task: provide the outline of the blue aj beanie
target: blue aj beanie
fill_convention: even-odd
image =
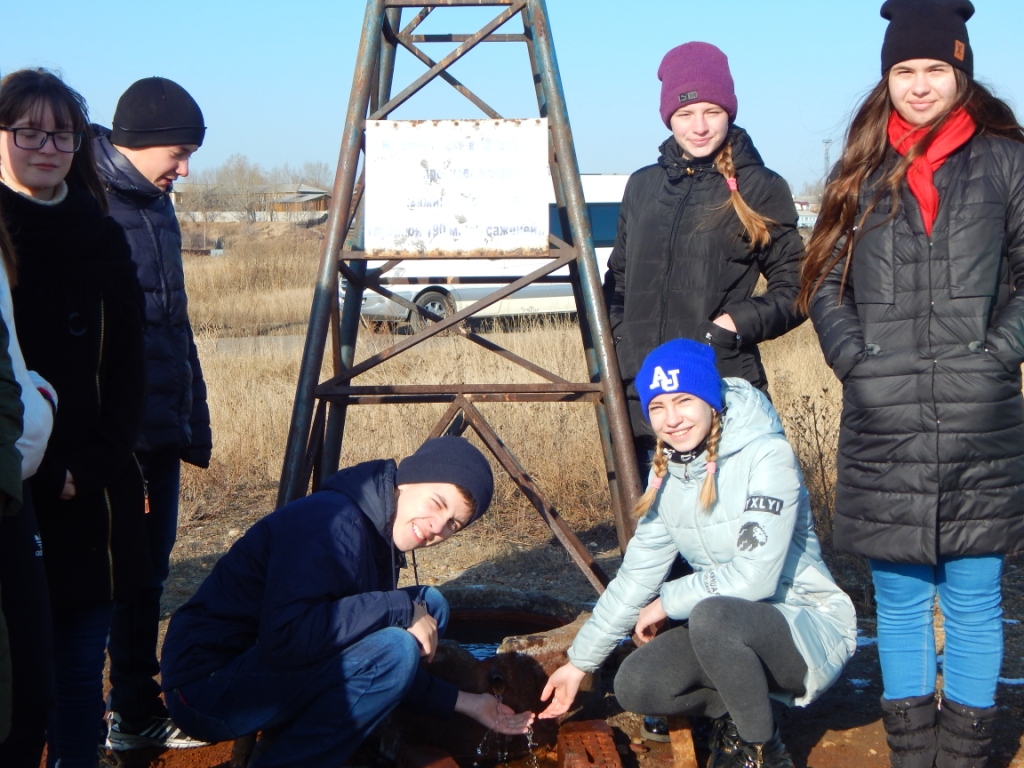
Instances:
[[[470,492],[477,503],[471,522],[479,518],[488,508],[492,498],[494,481],[490,465],[481,452],[466,439],[458,436],[444,436],[427,440],[411,455],[402,460],[398,467],[396,480],[399,485],[417,483],[449,483],[463,488]]]
[[[715,411],[722,411],[722,381],[715,366],[715,353],[710,346],[688,339],[673,339],[659,346],[647,355],[633,383],[639,395],[645,418],[651,400],[660,394],[681,392],[693,395],[708,403]]]

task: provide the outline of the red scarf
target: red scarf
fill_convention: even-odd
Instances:
[[[908,169],[906,178],[910,189],[919,204],[926,233],[930,236],[939,206],[939,194],[933,183],[934,172],[939,169],[951,153],[966,143],[974,134],[976,127],[975,123],[968,113],[961,108],[951,114],[942,126],[925,152],[914,160]],[[893,110],[888,123],[888,142],[904,157],[927,132],[928,127],[914,127]]]

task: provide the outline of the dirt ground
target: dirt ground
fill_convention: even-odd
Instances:
[[[889,764],[878,709],[881,681],[874,639],[874,611],[862,602],[857,605],[860,622],[861,646],[839,682],[811,707],[778,712],[784,739],[798,765],[816,768],[883,768]],[[586,608],[596,599],[596,593],[551,536],[505,537],[494,531],[471,529],[437,548],[419,552],[416,565],[419,582],[438,586],[484,584],[543,592]],[[189,597],[219,557],[272,504],[273,490],[268,488],[243,497],[236,497],[182,525],[165,596],[164,621]],[[1004,581],[1005,655],[996,699],[1001,710],[993,756],[989,763],[992,768],[1024,768],[1024,624],[1024,555],[1008,558]],[[616,740],[625,768],[666,768],[672,763],[667,745],[638,744],[640,717],[620,710],[610,694],[605,697],[606,717],[615,730]],[[232,745],[221,744],[202,749],[164,752],[144,750],[123,755],[126,768],[228,768]],[[611,576],[620,561],[613,527],[608,523],[577,534]],[[849,584],[848,592],[863,600],[863,585]],[[402,579],[413,580],[411,567]]]

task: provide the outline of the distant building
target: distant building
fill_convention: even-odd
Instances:
[[[808,210],[800,210],[798,207],[798,228],[803,229],[812,229],[815,225],[819,213]]]
[[[798,216],[798,228],[803,229],[810,229],[814,227],[818,214],[820,203],[819,198],[815,195],[802,195],[798,197],[794,195],[793,200]]]
[[[180,183],[174,186],[172,198],[179,217],[199,221],[232,221],[305,220],[325,212],[329,209],[330,193],[324,189],[301,183],[259,184],[245,185]]]

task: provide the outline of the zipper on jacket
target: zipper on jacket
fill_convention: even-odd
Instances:
[[[110,600],[114,599],[115,582],[114,575],[114,561],[112,547],[112,535],[113,523],[112,506],[109,495],[108,488],[103,488],[103,495],[107,512],[108,531],[107,542],[107,550],[110,588]]]
[[[675,262],[673,251],[677,234],[685,205],[693,189],[692,169],[686,169],[690,171],[687,192],[678,203],[676,213],[670,233],[667,247],[668,255],[668,267],[662,285],[660,315],[660,323],[658,339],[659,344],[664,341],[666,321],[666,307],[668,299],[668,293]]]
[[[133,451],[132,457],[135,462],[140,474],[143,483],[144,499],[144,512],[147,516],[150,512],[150,508],[148,488],[148,483],[136,454]]]
[[[141,217],[145,223],[148,233],[153,241],[154,249],[158,264],[158,271],[162,300],[161,304],[166,318],[170,321],[171,316],[170,307],[170,297],[166,278],[163,255],[162,251],[160,247],[160,242],[154,226],[147,215],[145,209],[140,209],[139,212]]]
[[[721,565],[711,551],[706,542],[700,520],[700,517],[703,513],[699,504],[699,489],[697,495],[693,509],[693,520],[694,528],[697,533],[700,544],[710,561],[716,566]],[[689,464],[684,464],[684,478],[687,482],[691,480],[688,471]],[[692,480],[696,481],[695,476]]]
[[[105,302],[101,296],[100,303],[100,334],[95,378],[98,409],[102,409],[102,392],[100,377],[105,351]],[[103,488],[103,494],[107,512],[108,533],[107,538],[107,551],[111,600],[114,596],[114,563],[112,543],[112,534],[113,522],[112,507],[109,495],[108,488]]]

